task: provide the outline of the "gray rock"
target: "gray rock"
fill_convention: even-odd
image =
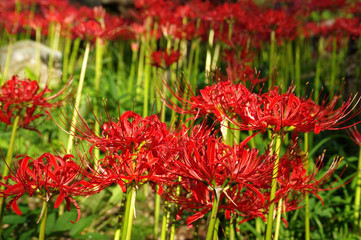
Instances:
[[[36,62],[37,42],[30,40],[25,40],[16,42],[12,45],[10,62],[7,76],[5,76],[8,80],[12,75],[17,75],[21,78],[25,78],[25,69],[27,68],[31,70],[36,75]],[[44,44],[40,44],[40,81],[41,85],[45,85],[45,84],[48,79],[54,80],[60,78],[62,73],[62,53],[59,51],[54,51],[50,48]],[[5,47],[0,48],[0,65],[2,73],[4,72],[4,69],[8,51],[8,46],[3,46]],[[48,66],[51,52],[53,55],[53,68],[50,73]]]

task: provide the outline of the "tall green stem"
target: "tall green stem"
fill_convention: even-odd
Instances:
[[[210,29],[209,33],[208,44],[207,50],[206,57],[205,69],[206,75],[209,74],[209,73],[211,69],[211,49],[212,51],[214,38],[215,33],[213,29]],[[208,83],[208,78],[206,78],[206,83]]]
[[[359,228],[359,224],[361,224],[360,217],[360,211],[361,193],[361,147],[360,145],[359,156],[359,160],[358,165],[356,185],[355,195],[354,208],[355,206],[354,216],[355,222],[354,220],[355,229],[357,229]]]
[[[335,85],[336,78],[337,72],[337,67],[336,63],[337,59],[337,41],[335,37],[333,40],[332,58],[331,72],[330,83],[330,88],[333,88]],[[331,96],[333,96],[333,93],[331,93]]]
[[[2,82],[0,83],[3,83],[7,81],[8,77],[8,72],[11,58],[13,42],[14,41],[13,38],[14,38],[11,34],[10,36],[9,43],[8,45],[6,59],[4,69]]]
[[[71,153],[71,151],[73,144],[73,135],[76,127],[79,108],[82,92],[85,76],[87,65],[89,55],[90,47],[90,42],[88,41],[87,40],[85,50],[82,67],[79,82],[78,89],[77,89],[75,105],[72,114],[73,114],[71,124],[71,128],[69,137],[68,141],[68,145],[66,151],[67,153]]]
[[[69,57],[70,53],[72,40],[71,41],[70,33],[66,36],[65,41],[64,52],[63,63],[63,67],[62,80],[64,83],[67,82],[68,74],[69,61]]]
[[[275,202],[273,200],[275,199],[277,187],[278,169],[280,151],[281,147],[281,139],[282,137],[276,134],[275,139],[276,142],[273,151],[276,155],[276,159],[274,165],[273,172],[272,185],[271,189],[270,198],[271,203],[269,209],[267,223],[265,240],[271,240],[272,238],[273,214],[274,215]]]
[[[44,240],[45,238],[45,234],[46,224],[48,208],[47,203],[46,201],[43,201],[42,218],[40,228],[39,236],[39,240]]]
[[[209,223],[208,229],[206,237],[206,240],[212,240],[213,238],[215,226],[216,226],[218,209],[219,205],[219,200],[221,189],[215,189],[215,193],[216,193],[214,197],[212,210]]]
[[[315,91],[314,96],[315,101],[317,101],[319,97],[320,85],[321,85],[320,81],[321,69],[321,62],[323,54],[323,49],[324,39],[322,36],[319,40],[318,51],[318,56],[316,65],[315,82]]]
[[[96,50],[95,73],[95,77],[94,82],[96,99],[99,100],[100,94],[100,86],[102,71],[103,48],[103,46],[102,39],[98,38],[96,40]],[[99,149],[97,147],[94,151],[95,157],[95,166],[97,166],[97,163],[99,159],[100,153]],[[99,103],[100,102],[96,101],[96,105],[94,107],[94,112],[95,116],[98,116],[99,110]],[[99,124],[95,124],[95,133],[98,137],[100,133],[100,128]]]
[[[295,56],[295,76],[296,88],[296,92],[297,96],[300,96],[301,90],[301,59],[300,55],[301,47],[301,41],[299,38],[297,41],[296,39]]]
[[[4,167],[2,177],[6,177],[9,173],[9,168],[10,168],[12,163],[12,159],[14,147],[15,138],[17,129],[18,128],[19,116],[17,116],[14,121],[13,124],[12,128],[12,132],[9,146],[6,157],[6,164]],[[1,202],[0,213],[0,226],[3,226],[2,225],[3,221],[3,217],[5,208],[4,202]],[[0,238],[2,234],[2,227],[1,227],[0,228]],[[3,190],[5,186],[1,186],[0,189]]]
[[[122,228],[122,235],[121,239],[124,240],[130,240],[131,238],[131,233],[133,222],[134,213],[135,205],[136,189],[134,186],[130,186],[128,190],[127,195],[126,210],[125,208],[124,220]],[[117,239],[113,238],[115,239],[113,240],[119,240]]]
[[[275,64],[275,32],[276,31],[272,30],[270,36],[270,45],[269,62],[269,73],[268,82],[269,88],[271,88],[273,79],[273,72]]]
[[[162,227],[161,236],[161,240],[166,240],[166,237],[168,229],[168,224],[170,213],[169,209],[170,203],[169,205],[168,201],[165,201],[164,203],[163,212]]]
[[[79,46],[80,46],[81,38],[76,38],[74,41],[72,51],[69,62],[68,71],[67,69],[67,74],[73,74],[74,68],[75,68],[75,64],[77,57]]]
[[[278,240],[279,236],[280,225],[281,221],[282,205],[282,199],[278,202],[277,215],[275,230],[275,235],[274,240]]]
[[[307,192],[305,195],[305,240],[310,240],[310,222],[309,205],[309,195]],[[304,136],[304,150],[307,156],[309,145],[309,133],[305,133]],[[309,161],[307,157],[304,163],[304,167],[308,175],[309,167]]]

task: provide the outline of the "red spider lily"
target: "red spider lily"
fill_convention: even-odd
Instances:
[[[292,191],[294,195],[297,194],[303,196],[307,193],[311,193],[321,200],[323,204],[321,197],[316,193],[323,191],[331,189],[332,184],[328,188],[324,189],[322,188],[330,179],[339,165],[342,159],[336,158],[334,159],[330,167],[326,172],[320,179],[315,179],[318,177],[321,166],[323,161],[324,155],[323,155],[318,158],[316,166],[318,167],[310,173],[307,173],[307,171],[304,167],[303,159],[300,159],[300,156],[296,156],[296,158],[294,161],[290,161],[288,166],[284,164],[279,170],[278,182],[280,183],[279,195],[282,195],[282,193],[287,194]]]
[[[356,126],[355,126],[352,128],[347,129],[347,132],[350,137],[357,145],[361,147],[361,135],[358,130]]]
[[[45,97],[45,94],[52,91],[46,86],[41,92],[37,81],[32,81],[29,79],[20,80],[17,76],[13,76],[12,78],[4,83],[0,90],[0,121],[6,123],[4,124],[12,125],[12,119],[19,115],[19,126],[27,129],[36,130],[28,125],[43,115],[40,111],[48,110],[61,104],[63,100],[56,102],[50,102],[65,92],[71,81],[68,82],[64,88],[57,93],[51,96]]]
[[[72,28],[74,35],[83,39],[92,42],[90,43],[95,43],[95,42],[98,37],[100,38],[103,36],[104,32],[104,31],[100,23],[101,22],[99,22],[95,20],[89,20],[87,21],[83,21],[78,24]]]
[[[88,166],[88,177],[92,179],[92,184],[98,186],[100,190],[105,188],[112,184],[118,184],[125,193],[128,186],[135,186],[138,190],[144,183],[149,183],[152,185],[158,185],[166,181],[171,177],[169,172],[164,171],[163,167],[164,161],[164,156],[160,157],[161,154],[156,155],[151,151],[142,148],[137,152],[135,153],[129,150],[124,151],[122,154],[107,154],[104,158],[99,160],[96,169],[90,166],[89,162],[84,163]]]
[[[215,196],[220,203],[219,209],[227,209],[227,215],[231,208],[239,203],[249,203],[247,206],[239,207],[237,214],[251,218],[262,215],[261,213],[265,209],[266,199],[263,195],[263,191],[270,188],[271,184],[274,159],[270,154],[259,156],[257,150],[248,150],[240,146],[231,147],[220,142],[212,136],[200,136],[197,129],[196,137],[181,137],[176,148],[179,149],[178,154],[165,162],[167,169],[175,176],[179,176],[181,181],[166,182],[163,197],[180,205],[179,217],[184,209],[196,213],[186,221],[189,227],[193,222],[202,217],[212,209],[214,198]],[[260,204],[249,205],[253,201]],[[239,193],[250,191],[244,195]]]
[[[120,154],[124,151],[138,152],[141,148],[145,148],[151,150],[155,149],[162,144],[166,143],[171,137],[167,128],[166,124],[161,122],[156,115],[143,118],[140,115],[130,111],[127,111],[121,115],[118,122],[111,121],[108,114],[108,122],[103,123],[96,119],[97,122],[100,126],[101,136],[97,136],[81,116],[81,123],[79,126],[75,126],[74,136],[78,138],[86,141],[91,144],[90,153],[95,146],[105,153],[118,153]],[[68,124],[72,124],[71,119],[70,119],[64,115],[65,120]]]
[[[286,130],[293,130],[299,132],[315,132],[317,135],[320,131],[341,129],[349,127],[355,124],[339,127],[359,113],[359,109],[354,113],[353,111],[359,100],[355,101],[355,97],[351,97],[338,108],[337,107],[338,99],[341,97],[337,95],[332,98],[328,104],[326,100],[322,101],[320,105],[311,100],[311,98],[303,99],[296,97],[293,92],[295,88],[289,88],[288,92],[284,94],[279,94],[279,88],[275,87],[267,93],[260,95],[252,95],[243,105],[233,106],[236,114],[230,115],[229,120],[233,122],[242,129],[248,129],[265,131],[268,127],[275,131]],[[239,116],[235,122],[234,116]],[[223,111],[226,112],[230,109],[228,108]]]
[[[232,114],[232,108],[238,104],[242,105],[252,94],[243,84],[235,84],[229,81],[221,81],[211,86],[207,86],[203,89],[199,91],[199,95],[197,97],[189,85],[183,78],[182,82],[178,83],[174,92],[165,82],[164,84],[175,98],[182,104],[182,108],[176,105],[168,98],[163,97],[163,101],[168,107],[177,112],[183,114],[192,114],[196,118],[204,116],[208,114],[214,114],[217,118],[221,123],[226,117],[227,113],[229,118],[234,112]],[[183,91],[182,87],[183,81],[185,86]]]
[[[172,53],[168,54],[167,48],[164,52],[160,50],[158,51],[153,52],[152,54],[151,61],[152,59],[151,65],[155,66],[156,67],[165,69],[169,68],[172,64],[178,62],[181,56],[179,51],[172,51],[170,52]]]
[[[78,205],[72,197],[73,196],[88,196],[96,192],[90,184],[83,180],[82,171],[81,167],[72,160],[73,156],[71,155],[66,155],[63,157],[53,155],[49,153],[45,153],[35,160],[28,156],[18,156],[18,167],[16,171],[3,178],[3,182],[0,183],[5,189],[0,191],[0,196],[5,199],[12,196],[12,198],[7,205],[7,210],[11,207],[18,216],[22,214],[16,202],[20,198],[27,193],[31,196],[37,196],[48,202],[56,196],[58,196],[53,207],[57,209],[64,199],[67,204],[67,210],[70,211],[70,204],[73,203],[77,210],[78,214],[76,222],[80,219],[80,209]]]

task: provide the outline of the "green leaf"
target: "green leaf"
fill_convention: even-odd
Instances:
[[[57,219],[55,226],[53,230],[54,231],[58,231],[62,232],[70,230],[74,225],[74,224],[69,221],[75,221],[77,217],[77,214],[78,213],[70,211],[72,212],[66,212],[61,216]]]
[[[91,222],[93,218],[92,216],[88,216],[88,217],[80,219],[79,222],[75,223],[73,227],[71,228],[70,233],[69,231],[70,236],[74,236],[82,232]]]
[[[34,229],[30,229],[32,230],[29,230],[23,233],[19,236],[19,240],[26,240],[31,239],[32,236],[35,235],[36,230]]]
[[[27,219],[26,218],[26,217],[22,215],[23,216],[21,216],[14,214],[15,215],[10,215],[4,216],[3,221],[4,224],[16,224],[25,223]]]
[[[54,213],[56,212],[52,213],[47,216],[46,225],[45,234],[48,235],[51,233],[55,225],[56,219],[56,213]]]

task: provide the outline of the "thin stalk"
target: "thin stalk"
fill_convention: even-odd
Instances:
[[[160,198],[159,194],[155,194],[154,211],[154,227],[153,231],[154,239],[158,239],[159,231],[159,226],[160,210]]]
[[[48,208],[47,203],[46,201],[43,201],[42,218],[40,228],[39,236],[39,240],[44,240],[45,238],[45,234],[46,224]]]
[[[337,71],[337,67],[336,63],[337,59],[337,42],[335,37],[333,40],[332,58],[331,69],[330,86],[331,90],[335,85]],[[331,94],[331,98],[333,96],[332,92]]]
[[[301,65],[300,56],[301,46],[300,39],[298,39],[297,41],[296,39],[295,52],[295,76],[296,88],[296,92],[297,96],[300,96],[301,90]]]
[[[123,193],[122,196],[121,204],[119,212],[121,213],[118,216],[118,220],[114,237],[114,239],[119,240],[121,235],[122,223],[123,221],[125,208],[126,194]]]
[[[305,240],[310,240],[310,221],[309,204],[309,195],[307,192],[305,195]],[[304,135],[304,150],[307,156],[309,145],[309,135],[310,134],[306,133]],[[306,160],[303,163],[306,171],[308,175],[309,167],[309,161],[307,157],[306,156]]]
[[[275,233],[274,240],[278,240],[279,236],[280,226],[281,221],[282,205],[282,199],[280,199],[280,201],[278,203],[277,216],[275,229]]]
[[[12,52],[13,40],[14,37],[11,34],[9,38],[9,43],[8,45],[6,59],[4,69],[2,83],[6,82],[8,78],[8,74],[10,62]]]
[[[360,220],[360,212],[361,194],[361,147],[360,145],[359,155],[359,159],[357,173],[357,181],[355,193],[355,199],[354,204],[355,208],[354,215],[355,223],[354,221],[355,229],[358,229],[358,227],[361,221]]]
[[[95,77],[94,82],[96,99],[98,100],[100,96],[100,86],[102,71],[103,48],[103,46],[102,39],[98,38],[96,40],[96,44],[95,49],[96,49],[95,53],[96,57],[95,62]],[[97,166],[97,163],[99,159],[100,153],[99,149],[95,148],[94,152],[95,156],[95,166]],[[97,101],[96,104],[94,108],[94,112],[95,116],[99,116],[99,104]],[[100,128],[99,124],[95,124],[95,133],[98,137],[100,133]]]
[[[276,142],[273,151],[277,155],[274,166],[273,170],[272,189],[271,187],[270,199],[271,203],[269,209],[267,223],[265,240],[271,240],[272,238],[273,214],[274,215],[275,202],[273,200],[275,199],[277,187],[278,167],[280,154],[281,146],[281,136],[277,135],[275,138]]]
[[[168,229],[169,214],[169,205],[168,201],[165,201],[164,204],[163,210],[162,227],[161,236],[161,240],[166,240],[166,237]]]
[[[206,56],[205,71],[206,75],[210,72],[211,68],[211,51],[213,47],[213,45],[214,37],[215,33],[213,29],[210,29],[209,33],[208,44]],[[208,85],[208,78],[206,78],[206,82]]]
[[[269,88],[271,88],[273,79],[273,72],[275,64],[275,32],[276,31],[272,30],[270,36],[270,45],[269,62],[269,73],[268,82]]]
[[[206,240],[211,240],[213,239],[214,231],[216,226],[218,209],[219,205],[219,201],[220,193],[221,189],[215,189],[215,193],[216,193],[214,197],[212,210],[208,227],[206,238]]]
[[[66,151],[67,153],[71,153],[71,151],[73,144],[73,136],[77,122],[77,119],[81,96],[84,82],[87,65],[89,55],[90,47],[90,42],[88,41],[87,40],[85,50],[82,67],[79,82],[78,89],[77,89],[75,105],[73,111],[73,115],[71,123],[71,128],[69,137],[68,141],[68,145]]]
[[[57,50],[59,45],[60,33],[61,27],[60,23],[57,23],[55,29],[55,31],[53,41],[51,44],[51,48],[52,50],[50,54],[49,55],[48,67],[49,77],[49,82],[51,79],[52,73],[54,65],[54,51],[56,51]]]
[[[218,233],[220,225],[220,221],[217,217],[216,222],[214,229],[213,240],[218,240]]]
[[[220,51],[220,44],[221,43],[217,42],[215,48],[213,57],[212,61],[211,70],[214,71],[216,69],[217,63],[219,57]]]
[[[142,92],[143,85],[144,69],[144,64],[145,58],[144,60],[145,54],[145,46],[146,42],[143,36],[141,38],[139,54],[138,67],[137,75],[136,88],[136,95],[140,95]]]
[[[130,240],[131,238],[131,233],[133,222],[134,212],[135,208],[135,204],[136,190],[134,186],[131,186],[128,193],[127,194],[127,199],[125,212],[124,217],[124,223],[122,229],[122,240]],[[119,239],[115,239],[113,240],[117,240]]]
[[[195,53],[194,62],[192,70],[191,79],[191,86],[195,89],[194,87],[196,86],[198,78],[198,69],[200,53],[200,38],[198,38],[194,41],[196,41],[195,48]],[[200,18],[197,19],[196,28],[198,29],[200,25]]]
[[[75,67],[75,62],[77,57],[79,46],[80,46],[81,38],[76,38],[74,41],[72,52],[70,57],[68,69],[67,74],[73,74],[73,71]]]
[[[72,40],[71,41],[70,33],[66,35],[65,42],[64,52],[63,63],[63,69],[62,80],[64,83],[67,82],[68,74],[69,57],[70,53]]]
[[[321,69],[321,61],[323,53],[324,38],[322,36],[319,40],[318,51],[318,56],[316,65],[315,82],[315,90],[314,94],[315,98],[314,97],[315,101],[317,101],[319,97],[320,85],[321,85],[320,81]]]
[[[133,92],[133,87],[134,83],[135,69],[137,63],[138,55],[138,49],[135,49],[131,48],[132,52],[132,58],[131,63],[130,72],[128,80],[128,90],[129,92]]]
[[[14,121],[12,128],[12,132],[9,146],[6,157],[6,164],[4,167],[2,177],[4,177],[8,176],[9,172],[9,168],[11,167],[13,154],[15,138],[18,126],[19,118],[19,116],[17,116]],[[0,211],[0,226],[2,226],[3,220],[3,218],[5,207],[3,200],[0,204],[1,204]],[[2,227],[0,227],[0,238],[2,234]],[[5,186],[1,186],[0,189],[3,190]]]
[[[36,29],[36,61],[35,74],[38,78],[38,82],[40,79],[40,72],[41,58],[40,54],[41,38],[41,30],[38,26]]]

